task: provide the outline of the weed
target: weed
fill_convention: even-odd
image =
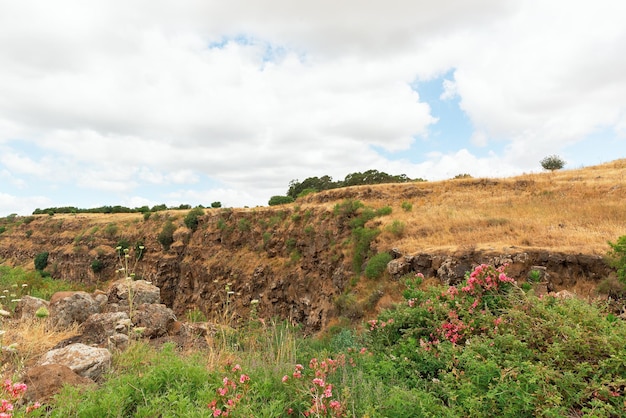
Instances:
[[[370,279],[376,279],[380,277],[386,270],[388,263],[392,260],[392,256],[386,252],[382,252],[384,253],[379,253],[370,258],[370,260],[368,261],[364,272],[366,277]]]

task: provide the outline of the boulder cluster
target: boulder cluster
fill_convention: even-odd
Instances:
[[[41,316],[41,312],[46,312],[50,326],[56,329],[64,329],[78,323],[80,334],[63,341],[41,356],[35,366],[28,368],[23,375],[22,381],[29,387],[24,399],[31,401],[45,401],[58,392],[63,385],[96,385],[111,366],[112,352],[126,349],[132,339],[156,339],[167,336],[176,335],[185,337],[194,334],[200,336],[206,333],[206,328],[194,327],[180,323],[172,310],[161,303],[159,288],[144,280],[121,279],[113,283],[107,292],[99,291],[92,293],[82,291],[60,292],[54,294],[49,301],[29,296],[23,296],[15,310],[16,319],[27,319]]]

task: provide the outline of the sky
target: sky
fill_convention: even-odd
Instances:
[[[37,208],[64,206],[91,208],[106,205],[139,206],[222,203],[223,207],[264,206],[273,195],[285,195],[290,181],[327,175],[342,181],[347,174],[371,169],[434,181],[465,173],[477,177],[503,177],[541,171],[540,159],[556,154],[567,162],[566,169],[590,166],[626,157],[626,2],[622,0],[410,0],[360,1],[226,0],[56,0],[0,0],[0,216],[29,214]]]

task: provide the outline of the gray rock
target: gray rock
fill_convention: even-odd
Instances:
[[[89,293],[80,291],[74,292],[57,292],[52,296],[49,307],[50,315],[50,320],[53,326],[60,328],[68,327],[75,323],[81,324],[91,315],[100,312],[100,305]]]
[[[60,364],[66,366],[79,375],[97,381],[111,365],[111,354],[109,350],[105,348],[92,347],[81,343],[75,343],[62,348],[49,351],[42,356],[38,364],[42,366],[50,364]]]
[[[49,306],[49,302],[45,300],[27,295],[20,297],[20,303],[19,301],[14,310],[16,319],[28,319],[36,317],[36,313],[40,308],[44,308],[48,309]]]
[[[118,304],[121,306],[129,306],[129,299],[131,300],[133,305],[137,306],[141,304],[160,304],[160,289],[148,282],[143,280],[135,280],[121,279],[113,283],[108,293],[108,304]]]
[[[166,335],[173,326],[177,319],[173,311],[162,304],[144,304],[137,306],[136,310],[131,313],[132,321],[136,328],[143,328],[141,335],[150,338],[154,338]]]

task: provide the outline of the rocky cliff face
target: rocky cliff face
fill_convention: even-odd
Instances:
[[[352,291],[357,280],[352,270],[352,234],[349,217],[336,215],[327,207],[317,205],[308,207],[263,208],[234,210],[208,209],[194,232],[183,225],[184,212],[155,213],[146,221],[141,214],[97,215],[59,215],[16,218],[0,236],[0,259],[7,264],[32,267],[34,257],[41,252],[49,252],[47,271],[54,277],[90,285],[101,285],[118,277],[115,270],[120,267],[116,248],[120,243],[146,247],[135,269],[137,276],[152,282],[161,289],[161,300],[182,319],[190,309],[199,309],[210,319],[230,320],[235,323],[248,317],[253,308],[264,318],[279,317],[303,324],[310,331],[320,330],[339,314],[335,301],[341,295]],[[510,264],[510,275],[518,279],[525,279],[531,270],[541,270],[548,290],[570,289],[584,296],[591,295],[594,285],[611,272],[601,258],[593,255],[554,253],[542,250],[531,251],[513,248],[499,253],[475,251],[400,254],[389,248],[377,248],[396,254],[389,266],[388,286],[400,286],[398,279],[401,275],[419,272],[445,283],[454,283],[462,279],[464,273],[479,263]],[[157,238],[168,218],[175,224],[174,242],[168,250],[163,249]],[[95,274],[91,266],[97,259],[104,268]]]

